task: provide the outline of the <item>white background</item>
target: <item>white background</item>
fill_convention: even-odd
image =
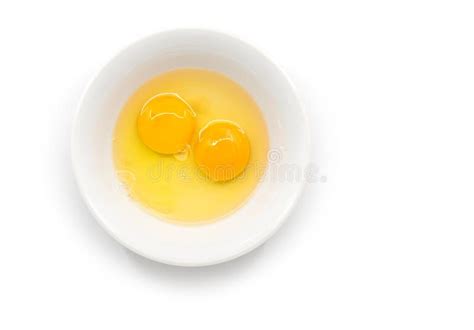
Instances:
[[[396,1],[196,1],[5,1],[0,4],[0,148],[1,154],[0,329],[408,329],[474,329],[474,9],[471,1],[400,0]],[[217,266],[193,269],[179,268],[153,263],[126,251],[100,228],[82,203],[72,177],[69,155],[69,142],[73,113],[86,84],[109,58],[132,41],[158,31],[179,27],[212,28],[237,35],[263,50],[287,71],[296,86],[310,117],[313,141],[312,158],[328,181],[310,184],[286,226],[264,246],[238,260]]]

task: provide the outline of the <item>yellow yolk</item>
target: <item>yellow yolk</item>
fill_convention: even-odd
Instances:
[[[156,152],[164,154],[173,154],[183,151],[190,142],[195,128],[195,115],[189,104],[176,94],[172,93],[161,93],[153,97],[146,102],[140,112],[137,122],[137,128],[139,136],[142,142],[151,149]]]
[[[249,161],[250,153],[250,143],[244,131],[237,125],[229,121],[215,120],[207,124],[199,133],[198,140],[194,146],[194,158],[200,170],[208,177],[214,181],[227,181],[234,178],[244,171]]]

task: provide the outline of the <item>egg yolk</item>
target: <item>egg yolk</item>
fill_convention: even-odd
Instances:
[[[190,142],[195,128],[195,114],[189,104],[178,95],[174,93],[160,93],[150,99],[145,103],[138,116],[137,125],[138,134],[143,143],[153,151],[164,154],[173,154],[183,151]]]
[[[199,133],[198,139],[194,146],[194,158],[199,168],[206,176],[214,181],[227,181],[234,178],[244,171],[249,161],[250,153],[250,143],[243,129],[231,122],[227,121],[210,121]]]

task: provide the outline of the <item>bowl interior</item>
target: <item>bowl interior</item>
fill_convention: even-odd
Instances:
[[[272,234],[280,226],[299,195],[304,181],[304,173],[308,158],[308,135],[305,117],[291,85],[279,69],[264,56],[252,47],[237,39],[215,32],[196,30],[178,30],[154,35],[131,45],[110,61],[91,83],[83,98],[77,115],[72,138],[72,148],[73,164],[79,187],[86,202],[104,228],[123,245],[148,258],[171,264],[193,266],[213,264],[234,258],[256,247]],[[226,218],[206,225],[184,226],[162,221],[146,212],[138,205],[129,199],[125,190],[118,182],[112,160],[112,136],[117,116],[128,97],[142,84],[158,74],[180,67],[193,67],[209,69],[225,74],[245,88],[260,106],[268,128],[270,144],[269,160],[266,175],[246,204]]]

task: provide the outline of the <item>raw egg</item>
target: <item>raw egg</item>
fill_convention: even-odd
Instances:
[[[135,91],[126,102],[117,119],[113,139],[113,158],[119,186],[137,205],[157,217],[157,221],[164,220],[180,224],[200,224],[217,220],[236,210],[246,202],[264,176],[267,164],[268,138],[266,123],[258,105],[244,88],[227,76],[210,70],[184,68],[163,73],[146,82]]]
[[[148,100],[143,106],[138,117],[137,124],[137,131],[143,143],[154,151],[164,154],[173,154],[183,151],[190,141],[195,128],[195,114],[189,104],[177,94],[173,93],[160,93]]]
[[[215,120],[207,124],[199,133],[198,140],[194,148],[194,159],[199,168],[206,176],[215,181],[227,181],[234,178],[243,172],[248,163],[250,155],[250,143],[243,129],[233,122],[221,120]]]

